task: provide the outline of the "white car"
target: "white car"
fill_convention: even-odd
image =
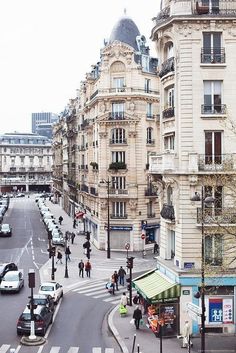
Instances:
[[[62,232],[58,229],[54,229],[53,231],[52,229],[52,244],[54,245],[58,245],[65,246],[65,239]]]
[[[63,287],[58,282],[50,281],[49,282],[45,282],[40,285],[38,294],[51,295],[56,305],[63,296]]]
[[[14,271],[10,271],[6,273],[2,279],[0,286],[0,292],[2,293],[15,292],[19,292],[24,286],[23,270],[16,270]]]
[[[44,223],[46,219],[55,219],[53,214],[49,212],[48,212],[44,214],[43,217],[43,218]]]

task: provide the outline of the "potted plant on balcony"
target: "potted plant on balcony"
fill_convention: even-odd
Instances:
[[[90,164],[92,167],[94,171],[96,169],[97,171],[98,167],[98,163],[96,162],[91,162]]]
[[[113,162],[109,165],[109,169],[116,169],[114,170],[122,169],[126,169],[126,163],[122,162]]]

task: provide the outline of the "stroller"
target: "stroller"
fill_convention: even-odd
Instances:
[[[122,304],[120,304],[119,311],[121,317],[127,316],[126,315],[128,311],[126,307]]]

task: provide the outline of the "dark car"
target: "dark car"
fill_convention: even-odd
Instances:
[[[54,301],[52,297],[53,296],[48,295],[38,294],[34,294],[33,297],[33,304],[39,306],[37,305],[45,306],[50,310],[53,312],[54,310]]]
[[[9,236],[9,238],[12,234],[12,229],[10,225],[6,223],[2,223],[4,224],[1,224],[0,229],[0,235],[1,237],[5,237]]]
[[[53,311],[52,311],[46,306],[42,305],[38,305],[34,310],[35,333],[35,334],[44,336],[49,326],[53,321]],[[17,334],[20,335],[29,335],[31,332],[31,312],[27,305],[25,309],[23,312],[20,316],[17,322]]]
[[[16,264],[14,263],[0,263],[0,281],[1,281],[5,274],[9,271],[14,271],[18,270],[18,268]]]

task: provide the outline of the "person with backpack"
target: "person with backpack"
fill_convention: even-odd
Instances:
[[[118,271],[119,281],[120,286],[121,285],[124,286],[124,280],[126,273],[125,269],[121,266],[120,267]]]
[[[61,217],[60,215],[58,220],[60,225],[62,224],[63,219],[62,215]]]
[[[82,259],[81,260],[78,265],[79,271],[79,277],[81,277],[81,275],[83,279],[84,275],[84,263]]]
[[[91,264],[89,260],[85,263],[85,269],[87,277],[89,277],[90,278]]]

